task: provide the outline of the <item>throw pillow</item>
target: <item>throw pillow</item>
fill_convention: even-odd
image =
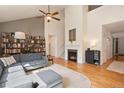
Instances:
[[[14,63],[16,63],[15,58],[14,60],[13,56],[9,56],[11,57],[6,57],[5,59],[8,66]]]
[[[5,67],[10,65],[14,63],[16,63],[16,61],[13,56],[9,56],[11,57],[6,57],[0,58],[3,63]]]
[[[5,58],[5,57],[1,58],[0,59],[3,63],[6,68],[7,64]]]
[[[5,57],[5,59],[3,59],[7,62],[6,63],[8,66],[11,65],[10,57]]]
[[[16,63],[16,61],[13,56],[10,56],[11,64]]]

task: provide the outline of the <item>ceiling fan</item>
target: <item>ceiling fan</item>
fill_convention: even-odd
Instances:
[[[48,12],[45,12],[41,10],[38,10],[45,15],[40,16],[40,18],[46,18],[48,23],[49,21],[50,23],[51,18],[52,19],[59,21],[60,21],[60,19],[55,17],[54,16],[59,14],[60,13],[56,11],[56,12],[51,13],[50,10],[50,6],[48,4]]]

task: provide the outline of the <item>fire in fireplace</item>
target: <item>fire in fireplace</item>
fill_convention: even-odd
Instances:
[[[68,49],[68,60],[74,61],[77,62],[77,50],[73,49]]]

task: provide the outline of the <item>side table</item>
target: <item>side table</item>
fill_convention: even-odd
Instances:
[[[54,63],[53,58],[53,57],[48,55],[47,58],[48,56],[48,61],[51,62],[52,65]]]

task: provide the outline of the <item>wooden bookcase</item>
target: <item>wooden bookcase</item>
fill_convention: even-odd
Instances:
[[[46,55],[45,48],[45,38],[41,36],[34,36],[26,34],[26,39],[22,40],[24,39],[15,39],[14,37],[14,33],[1,32],[0,35],[0,54],[1,56],[8,55],[18,54],[25,53],[43,53],[41,54]]]

